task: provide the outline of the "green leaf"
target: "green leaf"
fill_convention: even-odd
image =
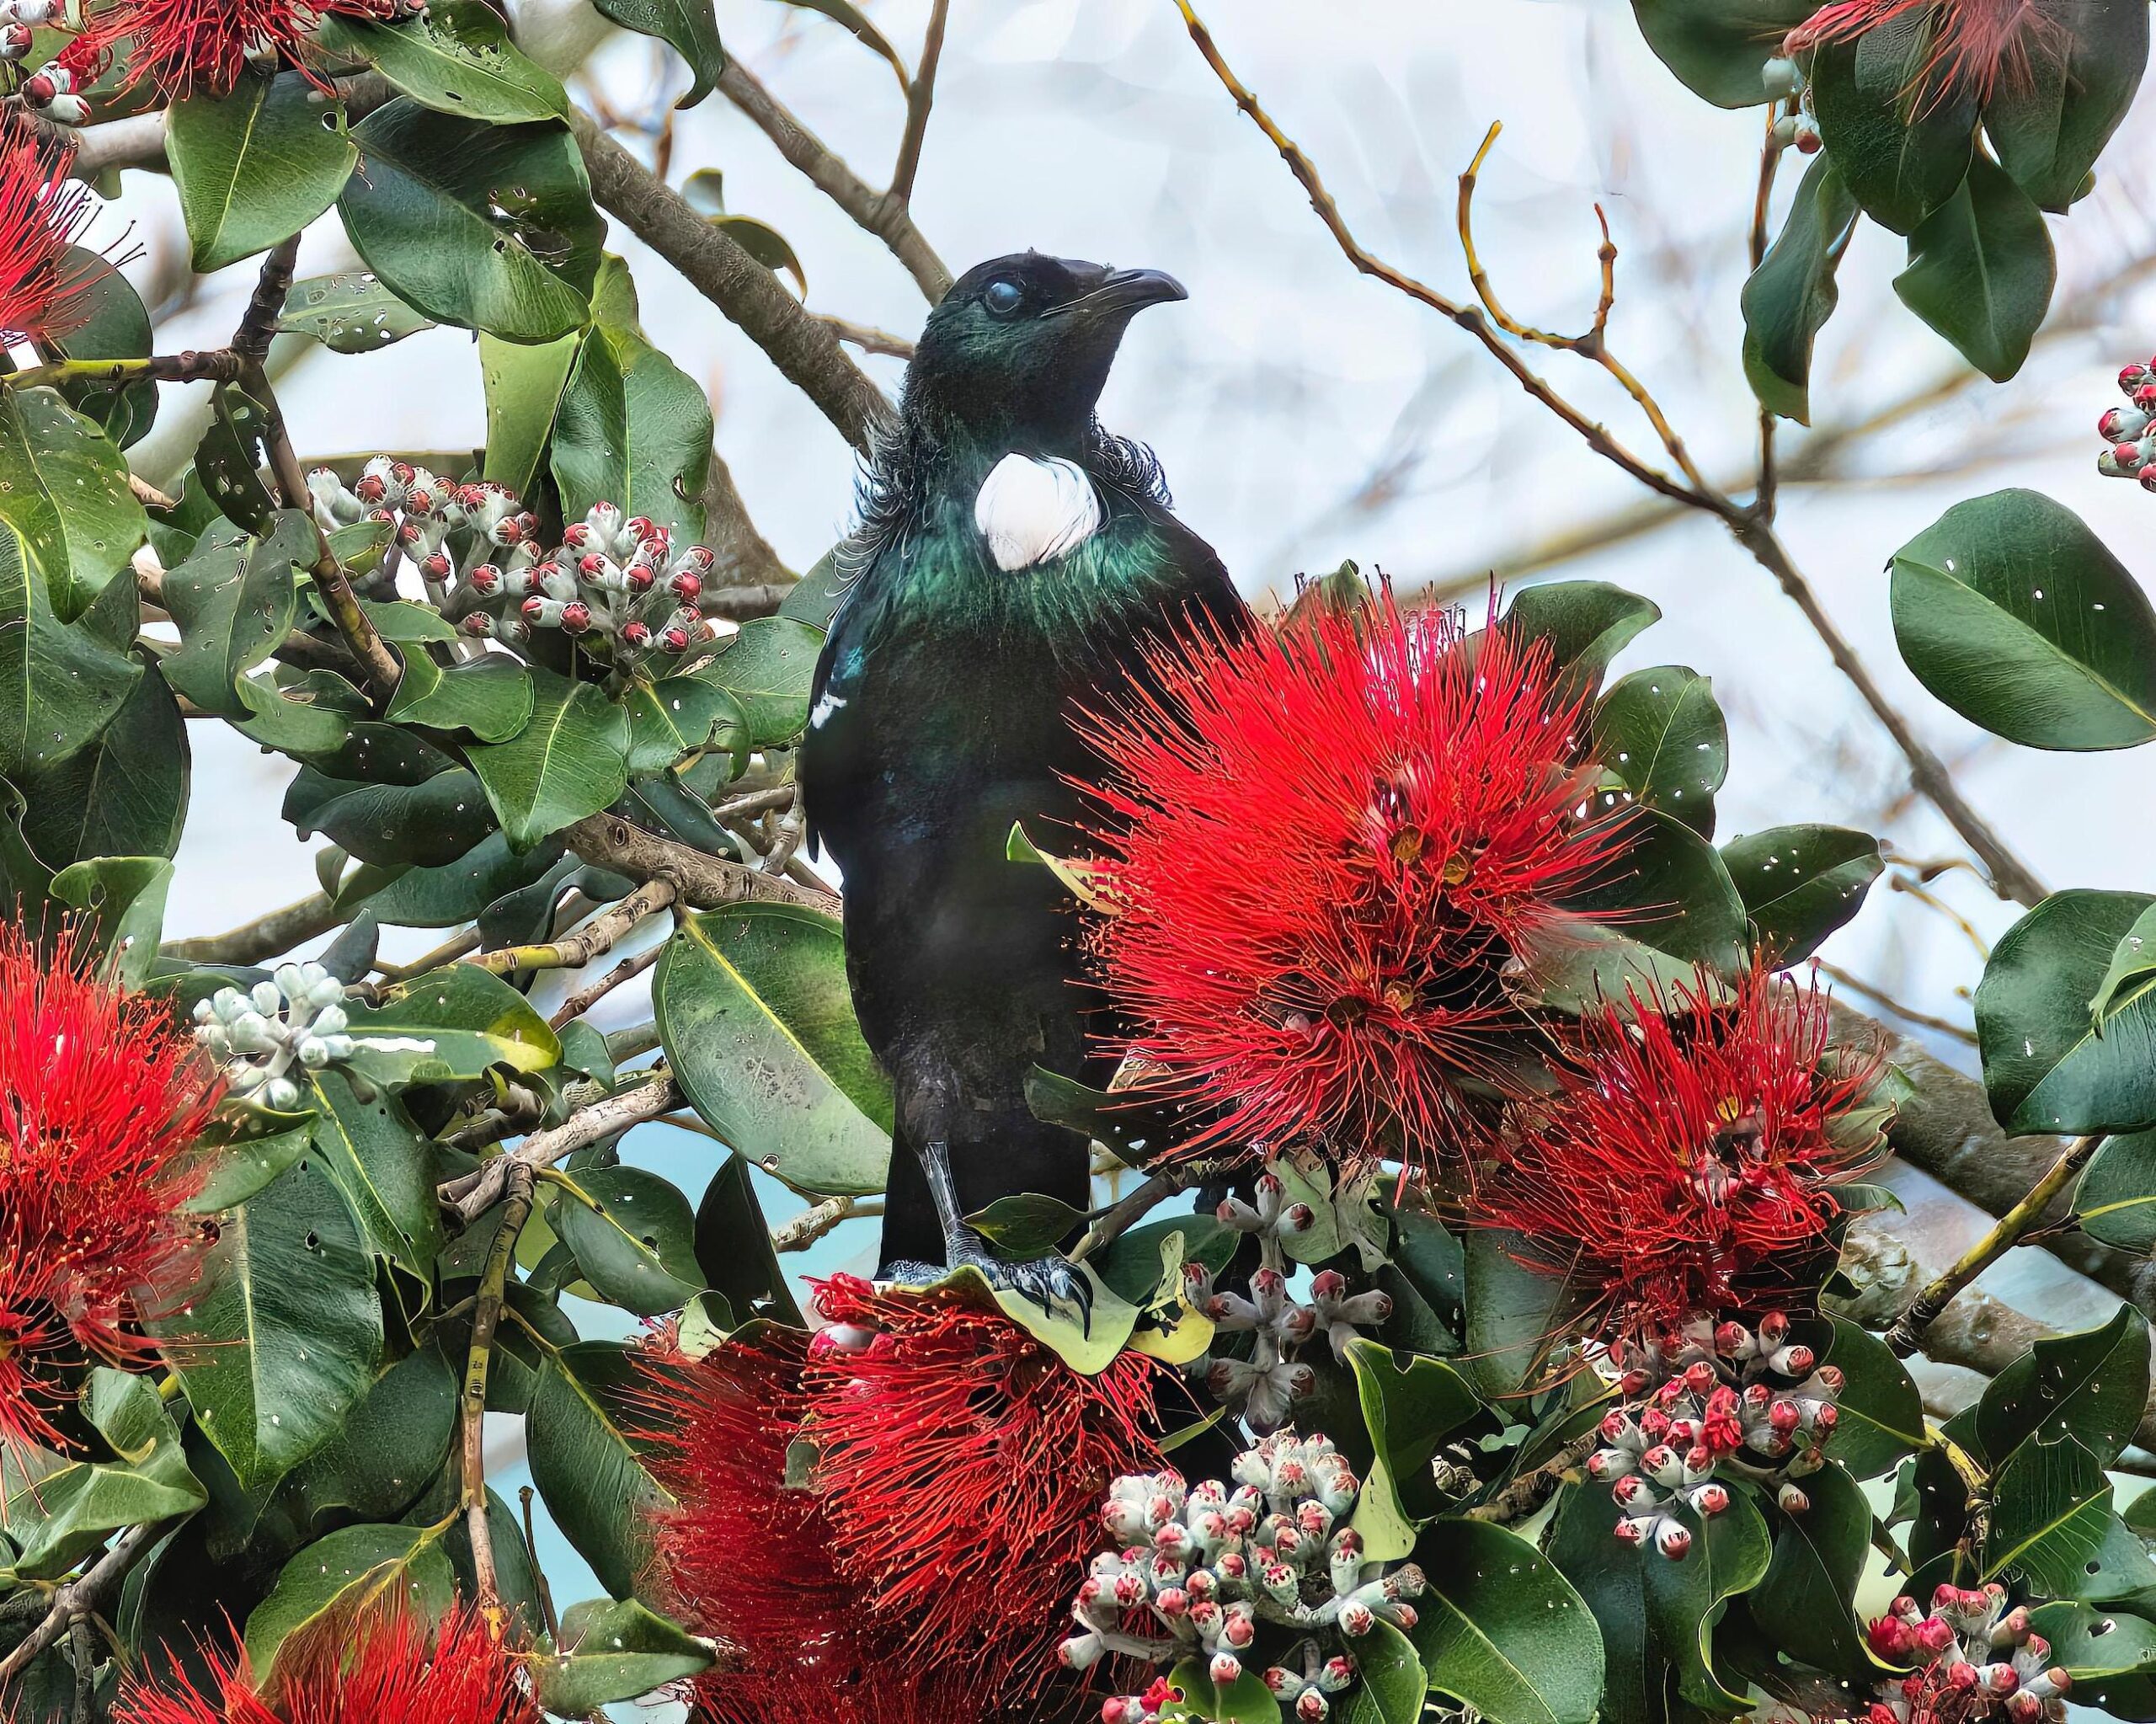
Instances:
[[[497,124],[568,120],[569,102],[559,80],[521,53],[510,40],[503,17],[483,0],[432,0],[424,12],[392,24],[335,12],[323,13],[317,29],[322,49],[339,58],[371,64],[398,90],[429,109],[461,118]]]
[[[348,1198],[371,1250],[429,1284],[445,1239],[435,1196],[434,1145],[414,1124],[393,1093],[378,1092],[371,1102],[360,1102],[343,1071],[326,1069],[311,1075],[316,1113],[312,1140],[323,1163]]]
[[[2004,382],[2017,373],[2048,307],[2057,272],[2052,244],[2041,211],[2010,177],[1980,153],[1972,158],[1961,187],[1909,235],[1909,264],[1893,284],[1903,302],[1993,382]]]
[[[175,1159],[173,1184],[185,1188],[199,1177],[204,1181],[184,1208],[183,1213],[211,1216],[247,1202],[292,1166],[312,1146],[312,1118],[305,1115],[265,1116],[276,1121],[302,1120],[226,1143],[201,1140]]]
[[[1822,825],[1792,825],[1741,836],[1721,847],[1721,856],[1737,890],[1757,940],[1782,965],[1795,965],[1809,958],[1830,934],[1849,921],[1862,906],[1870,885],[1884,870],[1878,840],[1854,830]]]
[[[153,351],[151,318],[132,284],[109,259],[79,245],[64,250],[59,266],[65,276],[83,282],[77,306],[81,323],[63,336],[46,341],[56,357],[73,360],[145,358]],[[68,403],[98,424],[114,443],[125,449],[147,435],[156,419],[159,404],[158,385],[150,379],[141,379],[116,389],[93,381],[59,387]]]
[[[258,254],[299,232],[331,205],[344,189],[359,156],[344,127],[341,105],[295,70],[266,77],[248,72],[228,96],[196,95],[173,104],[168,111],[168,154],[197,274],[208,274]]]
[[[1712,695],[1710,681],[1682,666],[1664,666],[1631,673],[1610,687],[1593,712],[1593,729],[1596,760],[1642,804],[1660,809],[1710,837],[1714,827],[1713,797],[1727,777],[1728,743],[1726,724]]]
[[[1838,268],[1859,211],[1833,161],[1823,155],[1814,161],[1801,183],[1780,233],[1744,286],[1741,302],[1746,328],[1742,357],[1747,376],[1760,404],[1782,417],[1808,425],[1811,368],[1817,334],[1838,305]]]
[[[339,204],[349,233],[367,265],[408,304],[436,321],[479,329],[512,341],[550,342],[582,326],[587,317],[603,231],[577,149],[565,131],[545,125],[495,125],[439,115],[402,97],[367,117],[355,131],[364,157]]]
[[[708,682],[690,676],[670,676],[654,686],[638,682],[624,695],[622,704],[629,716],[628,773],[634,781],[666,772],[686,757],[712,749],[728,751],[746,745],[747,724],[740,707],[732,696]]]
[[[2071,1134],[2137,1130],[2156,1124],[2156,975],[2131,985],[2111,1001],[2100,1036],[2089,1008],[2120,941],[2156,900],[2141,894],[2070,890],[2052,894],[2009,929],[1993,950],[1975,995],[1975,1017],[1986,1085],[1993,1113],[2010,1132]]]
[[[101,594],[99,608],[76,624],[62,623],[53,613],[44,583],[32,576],[16,533],[0,528],[0,772],[19,783],[67,759],[96,738],[127,699],[144,670],[113,637],[122,631],[101,626],[107,606],[125,626],[123,639],[131,640],[139,606],[131,588],[114,584],[109,601]],[[4,426],[0,426],[0,448],[5,446]]]
[[[287,1562],[270,1593],[248,1617],[243,1643],[255,1682],[268,1684],[280,1655],[298,1636],[343,1632],[358,1615],[394,1601],[429,1617],[442,1615],[456,1600],[455,1577],[440,1541],[440,1529],[363,1524],[341,1529],[303,1549]]]
[[[1702,1641],[1718,1596],[1743,1578],[1735,1561],[1716,1564],[1709,1532],[1687,1508],[1677,1514],[1694,1533],[1694,1548],[1682,1562],[1671,1562],[1656,1552],[1622,1545],[1614,1533],[1618,1515],[1605,1487],[1588,1484],[1562,1489],[1548,1541],[1548,1559],[1577,1590],[1601,1643],[1599,1724],[1663,1724],[1680,1715],[1678,1689],[1701,1692]],[[1735,1503],[1708,1526],[1748,1513],[1756,1526],[1758,1513],[1742,1492]],[[1598,1667],[1584,1652],[1576,1667],[1582,1677]],[[1447,1522],[1432,1534],[1433,1562],[1442,1555],[1434,1540]],[[1545,1613],[1570,1621],[1561,1610]]]
[[[532,1478],[555,1522],[609,1593],[622,1599],[634,1595],[648,1567],[648,1534],[653,1517],[675,1506],[653,1478],[626,1433],[645,1422],[631,1401],[638,1386],[638,1367],[620,1343],[589,1341],[563,1348],[542,1367],[526,1417],[526,1438]]]
[[[1921,1396],[1904,1365],[1880,1339],[1854,1323],[1832,1316],[1830,1343],[1819,1353],[1821,1362],[1843,1371],[1845,1381],[1836,1406],[1839,1416],[1834,1432],[1833,1457],[1854,1478],[1870,1478],[1887,1471],[1903,1457],[1929,1446]]]
[[[2110,3],[2110,0],[2057,0],[2048,11],[2045,40],[2013,77],[2000,79],[1986,102],[1983,120],[2000,163],[2035,201],[2048,211],[2063,211],[2080,193],[2091,169],[2127,112],[2144,71],[2149,51],[2149,14],[2137,5]]]
[[[636,292],[624,263],[611,255],[603,262],[594,297],[595,325],[584,340],[559,404],[552,444],[552,468],[565,519],[581,520],[597,502],[611,502],[630,516],[644,516],[670,529],[678,546],[701,541],[704,529],[703,495],[712,456],[712,417],[704,390],[646,339],[639,323]]]
[[[280,333],[309,336],[333,352],[348,355],[371,353],[437,326],[407,305],[370,271],[353,270],[296,282],[275,326]]]
[[[507,742],[470,747],[467,754],[513,848],[526,848],[615,802],[627,787],[628,717],[594,684],[573,681],[536,665],[531,669],[533,707],[528,723]]]
[[[467,771],[438,771],[416,783],[366,783],[330,777],[311,766],[303,766],[287,792],[282,814],[302,838],[321,831],[354,857],[384,866],[411,864],[430,868],[454,863],[494,830],[493,814],[478,780]]]
[[[1157,1284],[1163,1246],[1171,1235],[1182,1236],[1184,1261],[1203,1264],[1217,1276],[1227,1271],[1241,1236],[1209,1213],[1171,1216],[1129,1230],[1092,1259],[1104,1282],[1122,1298],[1136,1305],[1149,1299]]]
[[[636,1601],[608,1599],[586,1600],[570,1606],[562,1617],[559,1636],[531,1663],[541,1706],[562,1716],[583,1718],[612,1703],[631,1700],[696,1674],[712,1663],[713,1655],[704,1644]]]
[[[418,1500],[447,1460],[457,1424],[459,1378],[438,1346],[424,1346],[389,1366],[376,1379],[340,1433],[292,1471],[279,1486],[274,1505],[310,1534],[331,1520],[387,1521],[399,1517]],[[501,1342],[517,1332],[512,1323],[503,1324]]]
[[[531,677],[520,661],[505,654],[489,654],[468,662],[442,668],[416,645],[400,653],[405,672],[384,716],[389,720],[442,730],[463,730],[483,744],[502,744],[522,733],[532,715],[535,702]]]
[[[1480,1228],[1468,1232],[1464,1241],[1467,1352],[1461,1362],[1486,1400],[1511,1396],[1534,1377],[1547,1361],[1553,1334],[1559,1332],[1563,1313],[1576,1296],[1564,1277],[1528,1267],[1514,1253],[1526,1254],[1527,1243],[1511,1233]]]
[[[552,1031],[519,991],[499,978],[474,965],[454,963],[393,985],[376,1006],[349,1005],[349,1028],[356,1052],[343,1065],[382,1087],[478,1078],[498,1065],[522,1075],[547,1070],[559,1062],[560,1045]]]
[[[2117,1716],[2142,1716],[2147,1708],[2138,1705],[2132,1711],[2113,1706],[2104,1692],[2088,1693],[2086,1684],[2156,1669],[2156,1622],[2124,1612],[2100,1611],[2084,1604],[2063,1601],[2040,1605],[2030,1612],[2030,1630],[2051,1642],[2052,1663],[2065,1669],[2075,1684],[2075,1702],[2113,1711]]]
[[[54,868],[98,856],[171,857],[178,847],[187,809],[191,759],[185,721],[162,675],[143,675],[93,741],[56,765],[22,771],[16,781],[25,798],[23,835],[42,861]]]
[[[618,1166],[579,1171],[548,1209],[558,1235],[575,1255],[584,1278],[607,1301],[641,1316],[655,1316],[679,1310],[706,1288],[695,1250],[695,1218],[686,1197],[669,1182],[639,1167]]]
[[[2150,1374],[2149,1332],[2147,1320],[2132,1305],[2122,1305],[2109,1321],[2096,1328],[2040,1340],[1991,1381],[1977,1407],[1976,1428],[1985,1456],[1998,1468],[2028,1441],[2052,1444],[2070,1434],[2091,1451],[2099,1466],[2111,1465],[2130,1440],[2146,1409]]]
[[[483,477],[520,498],[529,496],[538,477],[563,392],[584,337],[581,329],[552,341],[533,344],[507,341],[483,332],[478,339],[487,411],[487,446]]]
[[[1764,104],[1769,99],[1761,75],[1767,60],[1777,54],[1781,37],[1817,9],[1812,0],[1632,0],[1635,17],[1651,49],[1694,93],[1726,109]]]
[[[1161,1713],[1163,1724],[1278,1724],[1282,1716],[1278,1703],[1255,1670],[1246,1668],[1235,1683],[1222,1689],[1212,1682],[1204,1659],[1192,1657],[1174,1666],[1166,1679],[1171,1690],[1179,1697]],[[1365,1724],[1391,1724],[1373,1713],[1366,1716]],[[1343,1714],[1343,1724],[1358,1723]],[[1346,1698],[1350,1705],[1355,1702],[1353,1691]]]
[[[1934,47],[1929,14],[1912,13],[1870,29],[1853,43],[1824,45],[1810,57],[1807,89],[1826,149],[1849,190],[1869,216],[1897,234],[1908,236],[1956,194],[1967,173],[1973,152],[1977,102],[1956,85],[1924,76]]]
[[[1871,1668],[1853,1615],[1854,1591],[1869,1552],[1872,1513],[1869,1502],[1848,1473],[1832,1460],[1801,1481],[1810,1507],[1793,1515],[1769,1504],[1767,1512],[1774,1528],[1773,1558],[1752,1594],[1753,1615],[1780,1648],[1801,1662],[1851,1677],[1862,1677]]]
[[[2140,915],[2121,938],[2089,1002],[2090,1020],[2100,1035],[2105,1022],[2121,1001],[2131,999],[2138,989],[2156,977],[2156,904]]]
[[[1342,1712],[1343,1724],[1419,1724],[1430,1686],[1417,1647],[1396,1626],[1380,1619],[1369,1634],[1355,1642],[1354,1657],[1358,1681],[1347,1696]]]
[[[1431,1687],[1476,1709],[1490,1724],[1590,1724],[1597,1712],[1604,1683],[1604,1647],[1587,1603],[1549,1558],[1532,1543],[1502,1526],[1464,1518],[1438,1522],[1425,1537],[1427,1591],[1416,1603],[1419,1620],[1410,1633]],[[1625,1554],[1611,1535],[1612,1556]]]
[[[889,1158],[891,1106],[888,1087],[859,1032],[846,980],[842,937],[837,922],[806,909],[776,904],[745,904],[728,910],[686,916],[654,972],[652,998],[663,1044],[685,1097],[724,1142],[796,1188],[826,1194],[862,1194],[882,1191]]]
[[[2108,1139],[2095,1153],[2075,1189],[2073,1210],[2083,1230],[2098,1241],[2144,1258],[2156,1252],[2156,1129]]]
[[[822,646],[822,631],[789,617],[772,616],[750,620],[714,655],[693,664],[686,673],[728,693],[739,706],[746,723],[750,747],[783,746],[806,729],[814,668]]]
[[[224,1218],[186,1308],[154,1326],[204,1433],[230,1463],[243,1489],[261,1492],[334,1436],[370,1385],[383,1346],[382,1316],[369,1253],[337,1188],[326,1174],[302,1163]]]
[[[1054,1254],[1063,1240],[1084,1225],[1086,1213],[1057,1198],[1038,1193],[1017,1193],[1000,1198],[985,1209],[967,1216],[965,1220],[1005,1258],[1016,1262],[1033,1261]]]
[[[1993,1475],[1991,1523],[1984,1542],[1982,1577],[1988,1581],[2011,1575],[2024,1579],[2041,1597],[2073,1597],[2086,1581],[2091,1561],[2103,1547],[2111,1519],[2111,1486],[2096,1456],[2068,1434],[2052,1441],[2028,1442],[2016,1449]]]
[[[51,610],[60,621],[75,621],[128,561],[147,532],[147,516],[128,486],[126,462],[99,425],[73,410],[51,389],[0,390],[0,521],[19,536],[29,571],[42,585]]]
[[[2126,747],[2156,738],[2156,608],[2127,568],[2072,511],[2036,492],[2009,488],[1957,504],[1893,555],[1891,599],[1897,641],[1906,663],[1932,694],[1969,720],[2009,740],[2036,747],[2079,750]]]
[[[227,520],[249,533],[265,534],[280,504],[262,478],[260,469],[267,457],[262,440],[270,419],[267,408],[239,384],[220,382],[211,391],[212,414],[195,451],[195,470],[206,495]]]
[[[799,1326],[802,1320],[787,1278],[772,1248],[767,1224],[756,1195],[747,1161],[737,1155],[729,1156],[713,1176],[699,1204],[695,1220],[695,1255],[703,1278],[743,1321],[764,1318]]]
[[[666,41],[680,53],[691,72],[691,88],[676,105],[684,109],[696,106],[710,93],[728,62],[715,20],[713,0],[594,0],[599,12],[622,27]]]
[[[396,873],[369,864],[354,871],[337,894],[340,911],[364,903],[384,926],[434,928],[448,927],[474,919],[495,899],[539,880],[562,857],[560,842],[552,840],[521,854],[510,851],[506,838],[497,830],[489,833],[463,856],[441,866],[414,867]]]
[[[1589,886],[1567,905],[1574,912],[1590,913],[1607,929],[1689,965],[1700,963],[1725,971],[1738,963],[1748,943],[1746,907],[1720,854],[1693,829],[1667,813],[1641,806],[1624,814],[1620,840]]]
[[[54,877],[49,888],[54,899],[91,913],[91,949],[104,955],[108,973],[130,990],[140,989],[147,981],[157,959],[166,903],[173,871],[172,861],[163,857],[104,857],[74,863]]]
[[[312,564],[317,552],[317,530],[307,516],[293,510],[274,515],[270,531],[259,539],[213,531],[187,563],[167,574],[164,584],[165,606],[180,632],[180,645],[163,661],[163,673],[173,689],[207,711],[243,720],[252,709],[239,696],[237,683],[283,643],[296,615],[295,566]]]
[[[1518,590],[1502,618],[1521,643],[1545,638],[1550,644],[1552,666],[1590,689],[1597,684],[1618,652],[1662,616],[1658,606],[1643,597],[1599,581],[1573,580],[1546,583]]]
[[[1429,1465],[1444,1436],[1479,1411],[1481,1403],[1474,1388],[1452,1365],[1438,1359],[1411,1356],[1404,1365],[1390,1349],[1360,1337],[1348,1344],[1348,1362],[1354,1373],[1362,1414],[1375,1455],[1355,1510],[1353,1524],[1364,1538],[1367,1561],[1386,1561],[1405,1558],[1415,1550],[1418,1520],[1435,1511]]]

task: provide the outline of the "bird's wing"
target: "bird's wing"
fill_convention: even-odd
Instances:
[[[877,571],[873,560],[846,589],[826,632],[812,679],[809,721],[803,740],[798,769],[808,841],[814,855],[834,820],[845,819],[844,809],[852,802],[851,781],[860,769],[864,742],[864,718],[857,705]]]

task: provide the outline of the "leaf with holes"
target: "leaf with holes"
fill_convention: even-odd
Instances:
[[[373,352],[437,326],[403,302],[371,271],[353,270],[294,283],[276,325],[279,333],[307,335],[334,352],[348,355]]]
[[[2041,1339],[1992,1380],[1977,1406],[1974,1427],[1984,1455],[1995,1469],[2003,1465],[2027,1442],[2053,1443],[2070,1434],[2089,1449],[2100,1465],[2111,1465],[2131,1438],[2146,1409],[2150,1374],[2148,1321],[2131,1305],[2122,1305],[2108,1322],[2094,1329]]]
[[[359,157],[344,125],[342,105],[294,70],[265,77],[252,72],[242,76],[229,96],[194,95],[172,104],[168,114],[168,155],[197,272],[206,275],[268,249],[302,230],[337,200]]]
[[[656,1316],[680,1309],[706,1288],[695,1250],[695,1218],[686,1197],[666,1180],[638,1167],[618,1166],[576,1172],[548,1205],[558,1237],[574,1252],[581,1275],[605,1300],[638,1316]]]
[[[1600,700],[1593,718],[1595,758],[1640,803],[1663,810],[1710,838],[1714,829],[1713,797],[1727,776],[1728,731],[1708,680],[1682,666],[1664,666],[1632,673],[1615,683]]]
[[[424,11],[392,23],[334,12],[324,13],[318,27],[322,49],[338,57],[372,65],[393,88],[431,109],[470,120],[500,124],[568,120],[569,102],[559,80],[523,54],[511,40],[503,17],[484,0],[432,0]]]
[[[259,538],[214,528],[187,563],[167,574],[163,589],[166,606],[180,633],[180,646],[163,660],[163,673],[175,690],[206,711],[244,720],[252,711],[237,693],[237,681],[263,663],[283,643],[296,611],[296,569],[302,563],[311,565],[316,554],[317,529],[304,514],[286,510],[273,516],[269,531]]]
[[[1860,910],[1870,884],[1883,872],[1884,863],[1877,839],[1859,831],[1822,825],[1778,827],[1740,837],[1723,846],[1720,853],[1737,888],[1757,941],[1782,965],[1795,965],[1809,958],[1830,934],[1849,921]]]

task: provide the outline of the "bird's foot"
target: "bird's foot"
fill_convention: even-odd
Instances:
[[[993,1289],[1017,1293],[1051,1316],[1074,1313],[1083,1333],[1089,1337],[1093,1300],[1091,1286],[1081,1268],[1059,1255],[1024,1262],[1011,1262],[970,1240],[960,1242],[952,1252],[952,1262],[943,1266],[899,1261],[886,1266],[885,1273],[891,1279],[903,1283],[927,1283],[938,1280],[959,1268],[974,1268]]]

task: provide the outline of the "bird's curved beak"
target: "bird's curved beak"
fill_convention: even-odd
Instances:
[[[1099,286],[1065,308],[1093,318],[1126,318],[1152,305],[1187,299],[1187,291],[1172,276],[1156,270],[1131,269],[1108,271]]]

